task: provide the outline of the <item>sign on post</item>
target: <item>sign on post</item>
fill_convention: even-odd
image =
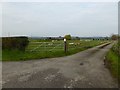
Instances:
[[[67,51],[67,43],[65,37],[64,39],[64,48],[65,54]]]

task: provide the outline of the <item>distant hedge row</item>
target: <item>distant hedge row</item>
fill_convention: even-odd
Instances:
[[[22,37],[24,36],[20,37],[3,37],[2,40],[2,49],[10,49],[8,50],[17,49],[23,51],[25,51],[25,49],[29,42],[28,37]]]

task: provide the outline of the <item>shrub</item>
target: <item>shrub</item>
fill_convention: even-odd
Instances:
[[[71,40],[72,38],[70,34],[69,35],[65,35],[64,38],[68,40]]]
[[[10,49],[8,50],[17,49],[23,51],[25,51],[25,49],[29,42],[28,37],[22,36],[20,37],[3,37],[2,40],[2,49]]]
[[[120,55],[119,43],[115,44],[112,48],[112,51],[119,55]]]

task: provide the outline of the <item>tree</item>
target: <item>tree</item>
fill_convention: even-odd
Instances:
[[[80,38],[78,37],[75,38],[78,40],[80,40]]]
[[[65,35],[64,38],[68,40],[71,40],[71,35],[69,34],[70,35]]]
[[[113,40],[117,40],[118,38],[118,36],[114,34],[111,36],[112,41]]]
[[[107,36],[103,39],[108,40],[109,40],[109,36],[108,38]]]

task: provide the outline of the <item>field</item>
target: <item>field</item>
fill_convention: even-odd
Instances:
[[[81,40],[68,40],[67,43],[68,50],[67,48],[67,53],[64,52],[64,44],[63,40],[41,40],[33,39],[29,39],[30,42],[28,46],[25,51],[25,52],[20,51],[16,50],[2,50],[2,60],[5,61],[12,61],[27,60],[35,59],[48,58],[56,57],[65,56],[77,53],[78,52],[82,51],[89,48],[102,44],[108,41],[100,40],[91,40],[93,39],[89,40],[91,39]]]
[[[108,53],[106,57],[107,61],[107,66],[110,70],[113,76],[117,78],[118,78],[118,79],[120,83],[120,68],[119,70],[120,66],[120,60],[119,62],[120,58],[119,60],[120,56],[120,52],[119,49],[120,43],[118,43],[114,45]]]

